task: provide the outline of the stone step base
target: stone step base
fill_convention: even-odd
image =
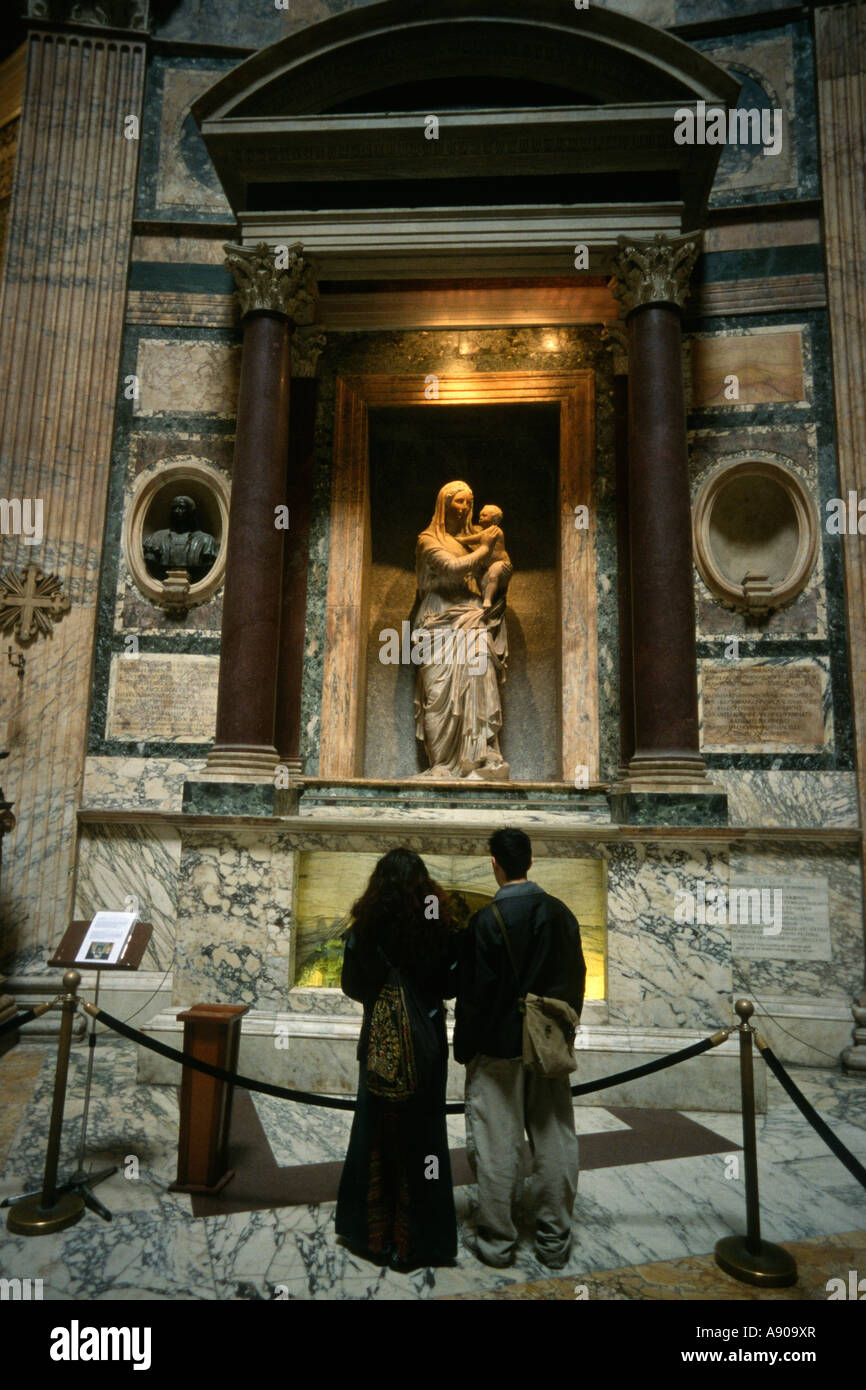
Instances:
[[[354,1095],[357,1087],[357,1047],[359,1020],[337,1015],[287,1013],[255,1011],[243,1017],[238,1073],[277,1085],[329,1095]],[[579,1098],[580,1104],[737,1112],[740,1108],[739,1056],[736,1037],[702,1055],[647,1077]],[[578,1071],[572,1078],[573,1084],[591,1081],[657,1059],[707,1037],[693,1030],[644,1030],[592,1025],[582,1027],[578,1035]],[[140,1046],[138,1050],[138,1082],[180,1085],[181,1067]],[[153,1017],[141,1029],[157,1041],[182,1050],[184,1025],[177,1020],[178,1008],[171,1008]],[[465,1071],[453,1058],[449,1061],[448,1100],[462,1100]],[[756,1108],[766,1110],[766,1068],[755,1064]]]

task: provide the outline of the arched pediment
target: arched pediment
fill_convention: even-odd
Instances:
[[[246,239],[295,236],[352,278],[343,253],[410,244],[434,274],[454,273],[454,249],[439,257],[442,224],[455,224],[457,210],[469,217],[455,244],[473,248],[469,261],[479,274],[494,251],[507,250],[503,265],[531,259],[531,248],[519,248],[528,210],[540,210],[546,246],[555,246],[557,266],[565,246],[583,238],[593,249],[613,242],[616,232],[687,231],[700,223],[721,148],[678,144],[674,139],[675,111],[688,105],[734,106],[740,86],[725,71],[678,39],[632,18],[595,5],[580,11],[558,0],[400,0],[382,0],[305,28],[244,61],[199,98],[192,111]],[[418,230],[417,209],[430,210],[426,234]],[[430,115],[440,122],[434,131],[424,127]]]
[[[200,122],[325,114],[351,105],[357,111],[394,110],[377,102],[390,91],[400,91],[400,109],[435,109],[430,103],[431,86],[440,81],[447,100],[450,86],[471,107],[489,104],[486,94],[497,88],[518,95],[522,84],[530,84],[540,97],[546,87],[552,99],[546,105],[591,105],[700,100],[722,104],[736,100],[737,84],[718,66],[680,40],[634,18],[594,5],[579,11],[558,0],[436,0],[385,0],[380,4],[357,8],[298,32],[251,57],[218,82],[194,106]],[[417,108],[403,105],[414,84],[423,89],[424,99]],[[470,92],[473,79],[479,84],[479,100]]]

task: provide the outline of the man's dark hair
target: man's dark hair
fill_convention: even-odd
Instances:
[[[510,880],[525,878],[532,858],[531,843],[529,837],[520,829],[506,828],[495,831],[491,836],[489,842],[490,852]]]

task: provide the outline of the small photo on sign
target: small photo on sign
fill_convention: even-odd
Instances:
[[[92,960],[106,961],[110,958],[113,944],[109,941],[93,941],[87,951],[85,959]]]
[[[92,920],[75,958],[77,963],[111,965],[121,960],[138,917],[136,912],[122,912],[102,911],[97,913]]]

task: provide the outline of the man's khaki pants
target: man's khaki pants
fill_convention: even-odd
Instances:
[[[534,1159],[530,1183],[536,1219],[536,1252],[552,1264],[564,1263],[570,1250],[572,1215],[580,1166],[569,1078],[547,1079],[524,1067],[521,1059],[499,1059],[477,1054],[466,1067],[466,1129],[469,1160],[478,1185],[477,1249],[484,1261],[501,1267],[511,1262],[518,1236],[512,1208],[522,1192],[524,1131],[528,1136]]]

